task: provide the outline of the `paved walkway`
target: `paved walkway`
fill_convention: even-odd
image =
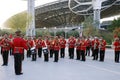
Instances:
[[[9,62],[8,66],[0,66],[0,80],[120,80],[120,63],[115,63],[114,60],[114,55],[113,50],[109,49],[106,50],[105,62],[94,61],[93,62],[92,57],[87,57],[87,58],[86,62],[78,61],[74,59],[72,60],[67,57],[67,54],[65,58],[66,59],[59,59],[58,63],[53,62],[53,59],[50,59],[49,62],[45,62],[44,63],[43,58],[38,58],[36,62],[31,61],[31,58],[25,58],[25,60],[23,62],[23,75],[18,76],[14,74],[13,60],[13,56],[10,56],[9,58]],[[0,55],[0,65],[2,65],[2,60]]]

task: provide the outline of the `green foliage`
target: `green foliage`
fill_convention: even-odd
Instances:
[[[112,44],[113,39],[113,35],[112,32],[110,32],[106,30],[100,30],[99,32],[99,36],[102,36],[106,41],[108,45]]]
[[[112,32],[117,28],[120,28],[120,18],[116,19],[113,20],[111,25],[109,27],[108,25],[108,30]]]
[[[100,35],[98,31],[99,30],[95,28],[93,24],[93,16],[85,16],[85,21],[83,23],[84,28],[83,31],[84,36],[87,36],[85,37],[90,36],[96,36],[94,35],[99,36]]]
[[[10,28],[14,30],[18,30],[19,29],[24,32],[25,32],[27,19],[27,13],[25,11],[24,13],[20,13],[15,15],[10,18],[4,23],[5,27]]]
[[[75,37],[79,37],[79,32],[77,31],[71,31],[67,33],[68,36],[66,37],[74,36]]]
[[[63,30],[61,31],[57,31],[56,34],[58,36],[65,36],[65,32]]]

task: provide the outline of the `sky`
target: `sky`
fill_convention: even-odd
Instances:
[[[0,0],[0,29],[2,29],[4,27],[3,24],[7,19],[16,14],[23,11],[27,10],[27,1],[25,0]],[[37,6],[45,4],[50,2],[57,1],[55,0],[35,0],[35,6]],[[114,18],[109,18],[101,20],[102,21],[113,19]]]
[[[3,28],[4,27],[3,24],[7,19],[16,14],[25,10],[27,10],[27,1],[25,0],[0,0],[0,28]],[[57,0],[35,0],[35,6],[37,6],[45,4],[51,2],[56,1]]]

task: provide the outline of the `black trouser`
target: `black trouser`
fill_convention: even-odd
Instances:
[[[98,60],[98,55],[99,49],[95,49],[93,52],[93,60]]]
[[[12,51],[13,51],[11,47],[10,49],[10,55],[13,55]]]
[[[58,62],[59,52],[59,50],[54,50],[54,62]]]
[[[100,61],[104,61],[105,54],[105,50],[100,50]]]
[[[81,54],[80,55],[80,50],[77,50],[76,48],[76,54],[77,58],[75,59],[80,60]]]
[[[2,55],[2,46],[1,48],[1,51],[0,51]]]
[[[115,51],[115,62],[119,62],[120,51]]]
[[[90,56],[90,47],[86,47],[86,55]]]
[[[8,65],[8,57],[9,51],[3,51],[2,53],[3,61],[3,65]]]
[[[49,58],[48,53],[44,53],[44,61],[49,61]]]
[[[32,56],[32,61],[36,61],[36,53],[33,53]]]
[[[65,56],[65,48],[61,48],[60,52],[61,58],[64,58]]]
[[[94,48],[93,47],[91,48],[92,54],[91,56],[95,55],[94,54]]]
[[[80,51],[82,59],[80,60],[84,61],[86,60],[85,57],[85,51],[83,50],[81,50],[81,53]]]
[[[22,54],[16,53],[14,55],[14,64],[15,74],[20,74],[22,69]]]
[[[41,59],[42,55],[42,48],[38,48],[38,57],[40,57]]]
[[[31,50],[29,48],[27,51],[27,57],[31,57]]]
[[[69,48],[69,55],[70,59],[73,59],[74,57],[74,48]]]
[[[52,49],[50,49],[50,58],[54,57],[53,56],[54,50]]]

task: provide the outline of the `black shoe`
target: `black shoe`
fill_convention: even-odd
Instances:
[[[7,64],[3,64],[0,66],[9,66]]]
[[[91,60],[96,60],[94,58]]]
[[[3,66],[5,66],[5,64],[0,65]]]
[[[119,63],[119,61],[114,62],[117,63]]]
[[[16,75],[22,75],[24,73],[16,73]]]

